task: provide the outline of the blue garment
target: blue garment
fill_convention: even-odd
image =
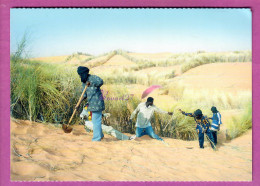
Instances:
[[[199,144],[200,148],[204,148],[204,133],[199,133],[198,136],[199,140]]]
[[[211,119],[212,119],[211,130],[216,131],[218,131],[220,123],[221,125],[222,123],[221,119],[221,115],[218,111],[217,113],[213,113],[213,115]]]
[[[196,130],[199,130],[199,132],[203,132],[203,129],[206,133],[209,129],[210,123],[208,119],[203,115],[202,114],[202,118],[199,120],[200,119],[196,119],[195,115],[191,113],[187,113],[183,111],[182,110],[182,114],[186,116],[193,117],[197,125],[196,126]]]
[[[209,131],[209,124],[204,125],[199,123],[196,125],[196,130],[199,130],[200,133],[207,132]]]
[[[210,131],[212,132],[212,136],[214,144],[217,145],[217,131]]]
[[[93,112],[92,113],[93,130],[93,136],[92,141],[102,141],[100,140],[104,137],[104,133],[103,135],[101,124],[102,120],[102,111],[95,111]]]
[[[150,137],[158,140],[163,141],[163,139],[159,137],[159,136],[155,134],[152,128],[152,126],[149,126],[145,128],[136,127],[136,137],[140,137],[144,135],[149,135]]]
[[[84,94],[84,98],[87,98],[89,106],[88,105],[87,111],[101,111],[105,110],[105,106],[103,96],[100,88],[103,84],[103,80],[99,77],[95,75],[89,75],[87,82],[90,82],[90,86],[89,86]],[[84,82],[82,85],[83,89],[84,89],[86,85]]]
[[[209,130],[210,124],[210,123],[208,119],[203,114],[202,117],[199,121],[199,119],[196,119],[195,115],[191,113],[187,113],[183,111],[182,110],[182,114],[186,116],[193,117],[197,125],[196,124],[196,129],[198,132],[199,142],[200,148],[204,148],[204,134],[205,132],[211,142],[210,143],[213,149],[214,147],[212,143],[215,143],[213,142],[213,138],[210,128]]]
[[[199,132],[198,134],[199,140],[199,144],[200,148],[204,148],[204,133],[203,132]],[[205,133],[208,137],[211,142],[210,143],[212,148],[214,148],[213,144],[212,143],[216,144],[214,142],[214,140],[212,135],[212,131],[211,131],[208,129]]]

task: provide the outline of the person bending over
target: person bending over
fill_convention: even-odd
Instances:
[[[130,124],[132,121],[132,120],[135,116],[137,113],[136,129],[136,137],[140,137],[144,135],[148,135],[152,138],[162,141],[164,140],[157,135],[156,135],[151,125],[151,119],[155,112],[172,115],[174,113],[170,112],[167,112],[160,109],[154,105],[153,104],[154,99],[152,97],[148,97],[146,102],[143,102],[138,105],[138,106],[131,115],[130,120]],[[130,137],[133,138],[135,137]]]

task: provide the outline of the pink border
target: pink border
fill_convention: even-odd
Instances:
[[[258,122],[260,119],[260,115],[256,114],[260,109],[260,85],[259,81],[260,73],[260,53],[256,53],[260,51],[260,24],[259,20],[260,16],[260,0],[198,0],[194,1],[190,0],[183,1],[183,0],[109,0],[62,0],[0,0],[0,28],[1,32],[0,39],[0,76],[1,80],[0,87],[0,137],[1,141],[0,152],[1,159],[0,184],[1,186],[18,185],[74,185],[98,185],[102,184],[111,185],[124,185],[146,185],[148,182],[10,182],[10,132],[10,61],[10,33],[10,8],[17,7],[213,7],[244,7],[251,8],[253,15],[253,97],[253,182],[149,182],[150,185],[168,185],[172,184],[185,185],[236,185],[260,185],[260,178],[259,173],[260,167],[259,158],[260,160],[259,138],[260,128]]]

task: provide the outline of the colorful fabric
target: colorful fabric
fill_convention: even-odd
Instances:
[[[103,96],[100,88],[103,84],[103,80],[99,77],[94,75],[89,75],[88,79],[87,81],[91,83],[84,94],[84,98],[86,98],[88,99],[88,103],[89,105],[87,110],[90,111],[101,111],[105,110],[105,106]],[[84,89],[86,85],[84,82],[82,85],[83,89]]]
[[[196,117],[194,114],[190,113],[186,113],[183,111],[182,110],[182,114],[186,116],[193,117],[197,125],[196,126],[196,130],[199,130],[199,132],[207,132],[209,130],[210,124],[209,120],[203,115],[202,116],[200,120],[196,118]]]
[[[197,125],[196,124],[196,129],[198,132],[199,144],[200,148],[204,148],[204,133],[206,134],[211,142],[210,143],[212,148],[214,148],[214,145],[212,144],[214,140],[210,129],[209,130],[210,124],[210,123],[208,119],[203,115],[202,115],[201,119],[197,119],[195,115],[196,114],[189,113],[185,113],[183,110],[182,113],[183,114],[186,116],[193,117]]]

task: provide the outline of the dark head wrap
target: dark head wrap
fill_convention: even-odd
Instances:
[[[147,102],[153,102],[154,99],[152,97],[148,97],[147,100]]]
[[[197,109],[194,113],[194,114],[196,118],[197,119],[201,119],[202,117],[202,111],[199,109]]]
[[[148,97],[147,100],[146,104],[147,108],[148,106],[153,104],[153,100],[155,100],[151,97]]]
[[[89,69],[88,68],[83,66],[79,66],[77,70],[77,72],[80,76],[81,78],[81,82],[86,83],[87,80],[89,75]]]
[[[218,111],[216,107],[214,106],[212,106],[211,110],[213,113],[217,113]]]

